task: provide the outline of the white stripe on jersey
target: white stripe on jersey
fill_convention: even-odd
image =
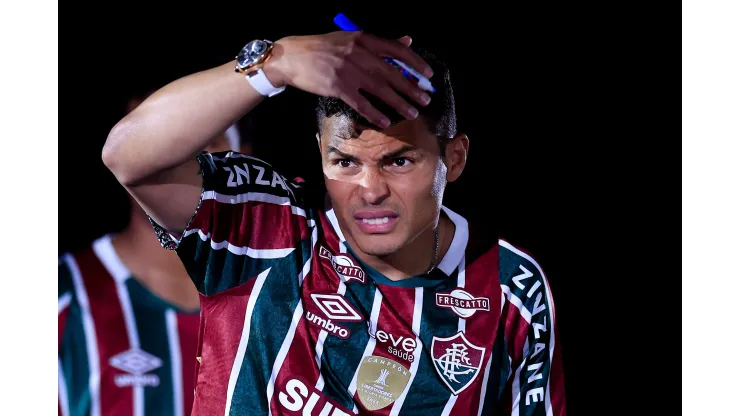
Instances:
[[[186,232],[183,237],[197,232],[202,241],[207,241],[210,239],[210,245],[212,249],[217,250],[225,248],[232,253],[236,255],[246,255],[252,258],[259,259],[272,259],[285,257],[294,251],[296,248],[272,249],[255,249],[248,247],[236,246],[225,240],[220,242],[216,242],[211,239],[212,237],[210,232],[206,234],[199,229],[194,229]]]
[[[478,416],[480,416],[484,405],[487,388],[488,381],[492,362],[492,351],[487,362],[484,372],[484,382],[482,386],[478,410]]]
[[[295,335],[297,326],[303,315],[303,306],[301,301],[299,300],[293,315],[291,324],[277,356],[273,367],[270,379],[267,386],[268,414],[272,415],[270,406],[274,391],[274,386],[276,378],[283,364]]]
[[[111,241],[110,236],[106,235],[93,242],[93,251],[104,266],[109,274],[114,278],[118,297],[120,302],[129,342],[131,349],[140,349],[140,340],[136,325],[129,293],[125,283],[130,276],[130,273],[120,260],[116,253]],[[144,416],[144,387],[136,384],[132,387],[134,416]]]
[[[173,391],[174,416],[184,416],[182,376],[183,376],[182,369],[180,342],[179,335],[176,312],[172,309],[167,309],[165,312],[167,335],[171,360],[172,383]]]
[[[552,310],[554,303],[549,289],[549,285],[546,277],[543,271],[537,262],[532,257],[516,248],[509,243],[503,240],[499,240],[499,244],[507,249],[531,262],[537,269],[544,283],[543,287],[545,291],[547,302],[549,302],[548,307],[548,316],[550,324],[550,365],[552,365],[554,353],[555,341],[555,322],[553,318]],[[546,393],[545,398],[545,407],[548,416],[552,414],[552,407],[550,399],[550,377],[548,377],[545,389]],[[525,355],[527,351],[527,349],[525,345]],[[530,290],[529,297],[533,290]]]
[[[395,402],[391,410],[390,415],[398,415],[402,407],[406,397],[412,385],[417,372],[423,347],[422,343],[419,337],[422,312],[424,287],[415,287],[415,298],[412,322],[412,332],[414,333],[417,346],[414,352],[414,360],[411,364],[409,371],[411,375],[409,381],[400,397]]]
[[[228,383],[225,410],[225,416],[229,416],[233,394],[239,374],[241,369],[249,339],[251,324],[251,318],[255,304],[260,293],[267,276],[272,268],[268,268],[257,276],[248,301],[240,341],[232,367]]]
[[[519,309],[521,315],[527,322],[527,323],[531,324],[531,312],[524,306],[522,302],[517,296],[512,294],[511,290],[508,286],[501,284],[501,288],[502,292],[506,295],[508,300],[515,306]]]
[[[274,391],[274,386],[276,378],[284,362],[294,338],[298,323],[302,320],[304,310],[300,297],[298,303],[294,311],[290,327],[284,339],[275,361],[267,388],[268,414],[272,415],[270,406]],[[318,238],[318,230],[314,221],[309,219],[308,226],[313,228],[312,232],[311,249],[309,256],[302,269],[297,277],[298,281],[298,287],[301,287],[305,276],[310,273],[311,265],[313,258],[313,251]]]
[[[101,411],[100,406],[100,368],[95,329],[87,295],[79,268],[75,260],[71,254],[65,254],[64,259],[71,273],[77,299],[81,311],[88,358],[88,364],[90,373],[89,380],[90,406],[90,416],[100,416]]]
[[[65,292],[62,296],[58,298],[58,314],[60,314],[70,305],[72,297],[72,294],[69,292]]]
[[[517,369],[515,375],[512,385],[512,416],[519,416],[520,391],[520,378],[521,372],[526,362],[526,355]],[[525,354],[528,349],[529,345],[529,339],[525,340],[524,348]]]
[[[460,262],[458,266],[457,286],[461,288],[465,288],[466,279],[465,264],[465,255],[463,254]],[[442,413],[443,416],[449,415],[455,404],[458,396],[454,394],[450,394],[450,397]],[[460,317],[458,319],[458,331],[462,331],[464,334],[466,327],[466,320]],[[487,381],[487,377],[483,382],[484,388]]]
[[[325,384],[325,381],[321,372],[321,357],[323,353],[323,345],[328,333],[326,330],[322,329],[317,340],[315,351],[316,351],[316,359],[319,371],[319,376],[315,386],[317,390],[322,391]],[[343,296],[346,292],[346,285],[343,280],[343,278],[338,275],[339,283],[337,291],[338,294]],[[340,240],[339,245],[339,250],[342,254],[346,253],[346,246],[342,242],[344,236],[339,235]],[[333,220],[337,220],[335,216]]]
[[[291,201],[289,197],[284,197],[266,193],[254,192],[250,192],[234,195],[230,195],[222,194],[212,190],[208,191],[204,191],[201,200],[208,200],[212,199],[218,202],[228,204],[240,204],[250,202],[260,202],[286,206],[290,206],[293,214],[306,217],[305,210],[299,207],[291,205]]]
[[[68,391],[67,393],[66,381],[64,377],[62,364],[60,359],[58,359],[58,385],[59,405],[61,410],[62,416],[69,416]]]
[[[383,297],[379,289],[376,286],[375,290],[374,299],[369,322],[369,332],[372,334],[376,334],[377,330],[377,323],[382,302]],[[363,353],[360,363],[364,360],[364,358],[372,354],[376,345],[376,339],[371,336]],[[354,401],[354,395],[356,391],[357,378],[360,367],[360,365],[358,365],[353,376],[352,380],[349,385],[348,390]],[[353,409],[353,413],[358,413],[358,409],[355,402]]]

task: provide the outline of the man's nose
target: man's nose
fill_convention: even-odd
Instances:
[[[381,173],[374,169],[370,169],[365,171],[364,175],[359,183],[359,193],[361,198],[368,204],[373,205],[377,205],[381,203],[390,196],[390,190],[387,182]]]

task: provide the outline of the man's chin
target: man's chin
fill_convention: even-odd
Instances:
[[[395,253],[401,246],[397,237],[393,237],[388,235],[373,234],[375,235],[362,235],[355,238],[355,243],[362,252],[371,256],[380,257],[386,256]]]

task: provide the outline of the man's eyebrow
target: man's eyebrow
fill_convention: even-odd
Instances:
[[[381,159],[385,160],[392,159],[399,157],[405,153],[410,151],[414,151],[419,150],[415,147],[410,145],[406,145],[396,150],[388,153],[381,156]],[[352,160],[356,160],[356,157],[343,152],[336,147],[331,145],[327,146],[327,154],[335,154],[342,158]]]
[[[399,149],[392,152],[386,154],[381,157],[384,159],[393,159],[398,157],[407,152],[417,150],[417,148],[413,146],[409,145],[405,145]]]
[[[341,151],[337,148],[334,146],[329,145],[327,149],[327,154],[335,154],[343,158],[348,159],[355,160],[355,157],[345,153]]]

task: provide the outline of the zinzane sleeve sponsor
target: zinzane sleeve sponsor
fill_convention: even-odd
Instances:
[[[301,186],[286,179],[265,162],[249,156],[234,152],[209,153],[204,152],[197,156],[203,178],[201,197],[192,217],[179,238],[166,231],[150,218],[162,246],[177,252],[200,293],[210,296],[238,286],[255,277],[265,268],[265,262],[285,257],[300,246],[299,242],[310,235],[305,212],[300,199]]]
[[[508,404],[505,410],[507,414],[523,416],[561,416],[566,414],[562,367],[559,350],[556,346],[555,309],[549,285],[539,264],[528,254],[501,240],[500,245],[500,284],[506,300],[506,336],[511,364],[511,369],[504,392],[503,402]]]

